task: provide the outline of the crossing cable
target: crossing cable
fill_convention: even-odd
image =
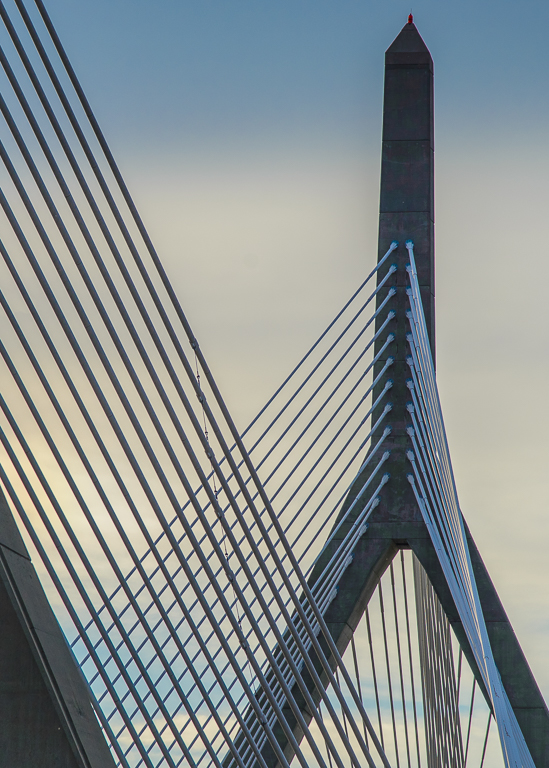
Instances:
[[[254,603],[255,599],[250,603],[250,607],[254,606],[253,605],[253,601]],[[374,453],[370,454],[370,456],[374,455],[372,454]],[[375,454],[375,449],[374,452]],[[269,605],[270,607],[270,602]],[[191,608],[192,610],[192,605]],[[362,471],[362,468],[361,469]]]
[[[371,391],[371,387],[370,389],[367,391]],[[389,251],[387,255],[391,252]],[[189,503],[188,501],[187,503]],[[378,264],[378,266],[379,266],[379,265]],[[375,270],[374,271],[375,273]],[[373,273],[372,272],[372,274],[373,274]],[[390,361],[389,360],[389,362],[390,362]],[[162,534],[161,533],[161,535],[162,535]]]
[[[292,687],[295,677],[288,668],[288,666],[283,663],[280,668],[290,688]],[[324,599],[319,599],[319,603],[322,611],[325,611],[334,596],[333,590],[332,593],[325,596]],[[285,699],[283,693],[278,686],[273,688],[273,692],[279,699],[281,702]],[[297,663],[301,657],[300,653],[296,653],[295,646],[291,646],[291,650],[294,652],[296,661]]]
[[[45,436],[55,457],[60,464],[63,464],[62,460],[52,443],[51,438],[47,432],[42,421],[36,412],[33,403],[29,401],[28,395],[20,379],[14,370],[13,365],[7,356],[3,345],[0,341],[0,351],[8,365],[10,371],[16,380],[21,391],[28,403],[38,425],[42,432],[45,432]],[[84,509],[85,505],[78,491],[74,486],[74,482],[64,465],[62,468],[65,475],[75,494],[80,504]],[[167,670],[175,690],[178,691],[185,705],[187,706],[186,698],[181,690],[179,690],[178,682],[174,677],[168,665]],[[149,639],[155,648],[157,657],[163,657],[154,636],[149,633]],[[87,512],[87,518],[98,540],[102,540],[101,536],[98,532],[97,527]],[[200,724],[196,719],[192,710],[189,710],[189,714],[198,732],[203,734]],[[140,613],[138,606],[132,600],[132,594],[126,589],[128,599],[132,602],[135,612],[139,617]],[[218,726],[224,734],[228,745],[231,746],[230,740],[224,730],[222,723],[216,717]],[[198,681],[202,688],[201,692],[205,700],[209,700],[199,680]],[[206,749],[211,749],[208,740],[203,737],[205,743]],[[111,557],[110,559],[111,565],[116,572],[117,568]],[[182,649],[180,648],[186,662],[188,665],[188,658]],[[215,717],[216,713],[215,708],[211,707],[211,710]],[[28,446],[24,445],[25,451],[28,455]],[[5,412],[5,405],[2,399],[2,408]],[[159,609],[162,613],[163,608],[159,605]],[[215,763],[216,761],[215,755],[212,755]],[[147,626],[142,620],[142,626]],[[117,623],[117,628],[121,631],[120,627]],[[104,541],[102,545],[105,550]],[[49,495],[52,490],[48,490]],[[141,671],[143,676],[143,667]],[[119,578],[122,576],[118,573]],[[164,615],[165,620],[168,618]]]
[[[3,254],[5,257],[6,254],[5,249],[3,249]]]
[[[378,590],[380,606],[385,656],[387,680],[390,705],[394,744],[396,760],[396,767],[400,768],[400,764],[399,755],[395,713],[390,666],[385,616],[382,588],[381,581],[378,586]]]
[[[355,534],[352,529],[337,552],[332,561],[336,560],[334,564],[330,563],[313,587],[316,601],[324,615],[328,606],[335,594],[333,590],[334,585],[339,581],[343,572],[353,559],[349,557],[349,553],[353,548],[358,538],[363,534],[365,529],[363,520],[357,520],[356,528],[358,529]],[[388,476],[385,476],[379,486],[376,490],[370,502],[366,506],[363,512],[364,519],[366,520],[377,498],[377,494],[386,481]],[[332,570],[331,577],[329,571],[330,565]]]
[[[395,339],[395,335],[390,332],[385,343],[380,349],[361,376],[362,379],[373,367],[377,361],[383,354],[387,348]],[[310,469],[303,480],[301,485],[294,491],[290,499],[287,499],[283,507],[279,510],[279,516],[284,511],[300,488],[301,486],[308,478],[314,470],[323,456],[321,453],[321,456]],[[367,349],[376,341],[383,332],[388,324],[395,316],[394,312],[390,312],[387,317],[366,348]],[[271,497],[273,501],[285,483],[298,465],[299,462],[294,465],[289,474]],[[282,461],[286,459],[289,453],[289,450],[287,453],[267,478],[266,482],[268,482],[279,468]],[[330,445],[335,441],[344,427],[352,417],[350,414],[345,423],[334,437]],[[370,432],[363,440],[359,450],[362,450],[364,444],[370,437],[373,431],[371,429]],[[361,426],[371,413],[373,409],[373,405],[361,422]],[[393,358],[390,358],[384,367],[385,369],[392,364]],[[374,386],[374,382],[368,389],[365,396],[371,392]],[[272,523],[266,528],[269,533],[274,527]],[[292,523],[299,514],[300,509],[295,514]],[[312,514],[307,523],[309,525],[314,516]],[[282,557],[282,563],[286,559],[287,555],[285,553]],[[283,530],[287,532],[291,523]],[[306,525],[302,525],[301,531],[305,530]],[[321,504],[324,504],[326,498],[325,496]],[[255,500],[258,494],[255,494],[253,498]],[[293,541],[291,546],[295,546],[295,541]],[[309,496],[304,505],[310,500]],[[321,531],[317,531],[317,537]],[[379,380],[379,375],[375,380]],[[385,388],[389,389],[391,385]]]
[[[287,533],[296,519],[301,516],[308,503],[316,491],[320,487],[325,476],[331,472],[339,459],[345,452],[352,441],[362,428],[364,424],[386,393],[392,386],[391,380],[386,382],[385,387],[341,449],[311,493],[296,512],[284,529]],[[365,436],[344,469],[333,483],[331,488],[320,503],[309,517],[306,524],[300,527],[297,537],[292,540],[292,547],[296,544],[318,513],[323,507],[326,501],[356,458],[379,425],[381,420],[379,419],[366,436]],[[338,510],[343,497],[348,493],[349,485],[334,507],[334,511],[328,516],[312,538],[306,550],[300,557],[300,563],[307,552],[321,534],[331,517]],[[326,452],[350,421],[355,412],[354,410],[347,418],[325,450],[316,461],[309,471],[309,475],[314,471]],[[382,370],[365,393],[364,398],[370,393],[392,363],[394,358],[389,357]],[[305,482],[306,477],[296,488],[280,509],[279,514],[282,514]],[[378,445],[370,452],[369,459],[374,455],[381,441],[378,441]],[[387,405],[382,415],[383,419],[392,407]],[[115,596],[120,587],[117,588],[110,598]],[[128,573],[127,578],[131,577],[133,570]],[[156,571],[152,571],[151,578],[155,575]],[[383,439],[387,436],[388,432],[383,434]],[[162,535],[155,542],[156,546]],[[366,467],[365,462],[360,471]],[[145,553],[143,560],[149,555]],[[238,544],[242,544],[242,538]],[[191,525],[196,524],[193,520]],[[379,358],[379,353],[375,358]],[[236,523],[232,523],[233,528]],[[277,495],[276,491],[273,498]]]
[[[362,702],[363,702],[362,688],[360,680],[360,674],[359,670],[358,659],[356,650],[355,637],[354,632],[351,637],[351,645],[356,681],[357,689]],[[365,740],[367,741],[367,734],[365,726],[364,731]]]
[[[139,217],[114,161],[70,65],[41,0],[36,0],[36,4],[75,89],[78,95],[98,140],[104,152],[110,167],[116,178],[119,186],[148,249],[159,274],[190,340],[191,344],[197,352],[201,366],[206,376],[215,398],[224,416],[236,443],[244,455],[246,466],[252,475],[257,486],[261,488],[257,476],[245,451],[236,429],[230,417],[200,350],[180,307],[176,297]],[[324,636],[348,684],[350,681],[327,628],[319,614],[318,618]],[[269,514],[274,519],[274,514],[264,493],[261,489],[262,501],[268,506]],[[303,578],[300,574],[301,586],[310,601],[311,596]],[[297,566],[295,559],[291,557],[293,568]],[[354,699],[357,694],[350,688]],[[283,543],[287,546],[284,536]],[[16,0],[19,8],[20,1]],[[278,533],[283,535],[281,529]]]
[[[36,536],[34,535],[34,531],[30,525],[30,524],[25,523],[30,536],[32,533],[33,542],[36,547]],[[0,242],[0,250],[4,258],[4,259],[8,260],[8,264],[9,262],[9,257],[1,241]],[[31,312],[35,318],[36,320],[36,311],[32,303],[29,303],[28,305]],[[71,615],[74,615],[74,611],[72,611],[72,606],[68,606],[66,609],[70,611]],[[19,513],[22,508],[17,499],[17,506]],[[27,295],[24,291],[23,295],[26,301],[28,298],[28,293]],[[13,315],[10,311],[9,317],[10,321],[12,320],[13,316]],[[38,548],[40,552],[44,552],[43,548],[41,546]],[[13,492],[11,492],[10,495],[13,501],[14,497]],[[54,580],[56,584],[59,584],[59,580],[57,578]],[[21,518],[25,521],[27,520],[26,515]],[[43,329],[43,325],[42,327],[40,322],[39,326],[42,331]],[[102,665],[99,665],[99,669],[102,669]],[[5,484],[7,488],[8,486],[5,481],[4,484]],[[29,346],[27,345],[24,347],[26,348]],[[50,576],[51,578],[51,574],[50,572]]]
[[[160,262],[123,182],[117,168],[82,92],[77,80],[52,26],[41,0],[35,0],[37,6],[78,95],[94,131],[135,221],[159,275],[190,341],[192,347],[196,350],[199,360],[217,404],[223,415],[235,442],[244,458],[246,466],[260,492],[261,499],[267,507],[270,517],[275,523],[284,548],[288,549],[288,544],[258,478],[209,369]],[[317,609],[315,609],[322,633],[345,679],[347,686],[351,682],[326,625]],[[301,588],[305,591],[306,599],[311,600],[311,594],[290,549],[290,561],[299,578]],[[222,447],[234,473],[236,468],[214,421],[210,420],[219,441],[223,443]],[[172,339],[178,350],[183,353],[176,337]],[[351,683],[349,687],[353,698],[358,699]],[[153,289],[151,293],[156,304],[156,295]],[[20,0],[15,0],[19,8],[21,4]],[[161,314],[164,309],[157,306]],[[171,327],[167,329],[172,337]],[[312,644],[316,644],[316,637]],[[328,676],[332,676],[329,669]],[[366,713],[362,712],[364,718]]]
[[[360,402],[347,417],[345,421],[340,427],[328,445],[316,460],[314,464],[310,469],[308,473],[300,482],[281,508],[279,514],[281,515],[295,496],[299,491],[308,477],[313,472],[324,457],[332,445],[355,414],[357,409],[360,405]],[[364,417],[358,426],[347,440],[344,446],[323,476],[315,488],[314,493],[319,488],[326,475],[331,471],[339,459],[343,454],[361,428],[364,422],[369,416],[379,401],[379,396],[376,402]],[[298,461],[294,464],[290,474],[281,482],[276,491],[274,491],[271,497],[274,500],[287,480],[300,464],[316,442],[316,440],[310,443],[306,450],[300,457]],[[393,358],[389,358],[386,363],[383,369],[363,395],[363,400],[367,397],[377,383],[384,374],[388,366],[392,364]],[[291,523],[286,526],[285,531],[287,532],[295,519],[300,516],[304,505],[303,505],[294,516]],[[359,451],[362,450],[364,444],[370,436],[369,434],[360,445]],[[361,379],[368,373],[372,366],[370,364],[362,376],[361,374]],[[341,474],[336,482],[332,485],[331,493],[341,478]],[[350,461],[344,471],[346,472],[356,455]],[[389,380],[386,384],[386,389],[393,385]],[[305,526],[301,526],[298,536],[303,532]],[[379,353],[377,354],[373,362],[379,358]],[[163,534],[154,542],[158,543]],[[343,406],[344,402],[338,407],[337,411]],[[327,422],[322,429],[324,430],[328,424]],[[322,505],[325,501],[326,497],[325,495]],[[269,478],[265,482],[267,485]],[[353,386],[357,386],[358,382]],[[271,525],[268,530],[271,530]],[[316,439],[320,436],[321,432]]]
[[[315,586],[316,586],[316,585],[315,584]]]
[[[301,556],[300,560],[301,559],[302,559],[306,553],[305,551]],[[343,499],[347,493],[348,491],[346,490],[343,495]],[[383,436],[386,437],[389,433],[389,431],[387,431],[387,433]],[[337,505],[334,509],[335,512],[338,508],[338,506]],[[375,455],[375,451],[373,451],[371,455]]]
[[[94,616],[94,607],[74,568],[50,522],[46,513],[2,429],[0,429],[0,440],[19,476],[32,502],[57,549],[60,556],[90,615]],[[50,502],[56,509],[59,518],[63,521],[64,516],[52,492],[35,462],[29,449],[10,413],[0,393],[0,407],[17,437],[44,489]],[[141,707],[141,713],[146,721],[153,735],[158,735],[157,727],[145,708]],[[132,682],[124,665],[118,665],[127,686],[132,687]],[[85,563],[86,559],[77,540],[73,536],[71,542],[78,553],[81,560]],[[167,763],[175,768],[175,764],[162,742],[159,743]],[[112,641],[108,636],[104,635],[105,642],[109,651],[113,653]],[[142,667],[141,661],[136,655],[132,654],[132,659],[138,668]],[[100,595],[103,590],[97,579],[94,579],[94,585]],[[187,747],[182,740],[180,745],[185,753]],[[191,766],[195,764],[189,753],[188,757]],[[102,630],[98,622],[98,630]]]
[[[129,360],[122,347],[99,298],[83,266],[80,271],[107,327],[133,381],[152,419],[156,423],[156,427],[166,448],[171,455],[175,467],[182,476],[181,468],[172,451],[165,441],[163,431],[154,415],[150,409],[150,404],[146,396]],[[49,239],[43,229],[26,194],[22,188],[14,169],[6,155],[2,152],[2,157],[9,172],[46,247],[79,315],[85,318],[83,310],[50,243]],[[101,358],[131,420],[135,428],[136,424],[135,417],[124,394],[120,391],[120,387],[110,365],[106,359],[101,346],[95,334],[88,324],[87,330],[93,344]],[[70,251],[77,257],[68,234],[57,217],[56,222]],[[172,411],[154,371],[150,370],[152,378],[157,380],[157,385],[168,411]],[[55,213],[55,207],[43,185],[42,190],[51,210]],[[192,460],[195,458],[184,436],[179,434]],[[173,413],[169,413],[176,428],[181,431]],[[143,353],[144,351],[138,339],[136,343]],[[34,173],[36,182],[40,185],[40,181]],[[199,471],[197,463],[193,461],[195,468]],[[29,156],[31,171],[33,164]],[[143,354],[144,359],[147,365],[146,354]]]
[[[86,517],[110,562],[111,566],[124,586],[123,577],[84,501],[32,401],[3,344],[0,339],[0,352],[29,407],[39,428],[42,432],[82,508],[86,511]],[[47,392],[80,458],[87,469],[127,549],[136,561],[135,552],[116,516],[75,435],[58,403],[26,341],[20,338],[25,349]],[[215,707],[210,700],[179,639],[176,634],[175,638],[178,649],[210,709],[221,731],[225,735],[228,746],[232,744],[220,721]],[[193,723],[202,736],[206,749],[209,749],[209,740],[205,738],[202,728],[188,705],[186,695],[180,690],[178,681],[173,675],[169,663],[165,660],[164,667],[175,689],[179,693]],[[149,641],[153,644],[158,658],[164,659],[164,655],[152,632],[147,630],[148,624],[145,620],[129,589],[126,586],[125,593],[137,616],[141,618],[140,626],[145,628]],[[20,334],[20,329],[2,293],[0,291],[0,302],[12,325]],[[161,603],[156,602],[156,606],[166,625],[170,625],[169,619]],[[112,622],[120,630],[119,617]],[[147,584],[146,574],[142,573],[143,582]],[[108,607],[111,603],[107,600],[102,604]],[[128,644],[129,637],[122,633]],[[234,711],[238,718],[238,710]],[[192,620],[188,615],[187,620]],[[155,683],[152,688],[157,688]]]
[[[317,598],[322,611],[325,612],[329,604],[334,597],[336,593],[333,589],[330,593],[330,586],[323,591],[323,595],[319,596],[319,597],[315,595]],[[348,559],[344,562],[343,562],[338,571],[333,579],[334,584],[341,576],[342,571],[349,565],[350,560]]]
[[[435,408],[434,417],[430,422],[435,430],[433,436],[437,441],[438,456],[429,457],[437,467],[442,460],[447,479],[451,480],[453,493],[452,506],[444,510],[445,518],[441,517],[444,508],[440,509],[436,506],[430,509],[418,470],[414,465],[414,476],[409,476],[417,500],[439,554],[439,558],[447,579],[474,653],[491,696],[498,725],[504,758],[507,765],[533,765],[532,761],[494,663],[475,584],[462,521],[448,458],[447,442],[445,437],[432,364],[427,353],[426,335],[413,260],[413,247],[409,248],[411,264],[408,270],[413,294],[412,310],[415,328],[419,333],[417,341],[413,338],[415,349],[422,357],[421,375],[427,379],[427,388],[421,389],[426,398],[427,407]],[[458,568],[455,574],[449,569],[457,551],[466,558],[465,569]],[[449,534],[456,530],[460,536],[453,538],[449,549],[445,549],[440,534],[446,530]],[[456,580],[460,570],[468,582],[468,591],[462,591]],[[462,601],[467,593],[470,601],[468,606]],[[441,532],[434,526],[434,513]]]
[[[75,626],[81,630],[83,641],[89,649],[90,654],[97,663],[98,668],[102,668],[101,662],[97,656],[90,641],[81,624],[80,618],[62,584],[26,512],[12,484],[1,463],[0,464],[0,479],[17,511],[33,544],[40,556],[50,578],[54,584]],[[108,720],[105,716],[101,707],[97,706],[94,709],[111,746],[115,752],[122,765],[129,766]],[[154,768],[141,743],[131,719],[124,718],[124,709],[120,707],[121,715],[137,749],[148,768]],[[104,675],[104,684],[109,691],[114,702],[118,702],[118,696],[115,689],[107,675]],[[94,691],[90,689],[90,695],[93,703],[95,699]]]
[[[393,407],[387,403],[381,415],[365,437],[332,486],[310,515],[297,535],[291,542],[294,547],[305,532],[315,519],[318,513],[322,511],[326,502],[359,454],[363,452],[365,446]],[[309,541],[305,549],[299,557],[300,564],[316,541],[339,510],[343,500],[360,475],[366,468],[390,433],[392,428],[386,427],[382,435],[370,452],[367,459],[344,490],[332,506],[332,511],[326,516]],[[318,484],[302,504],[284,530],[288,531],[299,515],[303,511],[316,491]],[[341,454],[348,446],[349,440],[340,451],[336,458],[325,472],[325,474],[330,471]],[[376,404],[373,404],[359,425],[363,427],[364,421],[375,411]],[[296,494],[294,493],[281,509],[283,511]],[[388,386],[379,397],[377,403],[391,386]],[[318,556],[306,572],[308,576]]]
[[[11,213],[11,210],[8,205],[2,193],[0,191],[0,202],[12,224],[14,227],[22,245],[25,249],[26,243],[24,237],[17,224],[15,219]],[[27,245],[26,251],[29,256],[30,254],[30,250]],[[38,266],[37,270],[39,275],[41,274]],[[4,248],[3,255],[7,255]],[[33,267],[37,263],[33,261]]]
[[[239,622],[241,631],[242,631],[242,623],[235,591],[233,585],[233,604],[235,605],[237,613],[237,618]],[[219,492],[216,486],[216,483],[214,471],[212,463],[210,461],[211,469],[210,477],[213,479],[213,487],[216,500],[218,500]],[[209,432],[208,434],[206,415],[203,407],[202,409],[204,433],[206,440],[209,445]],[[226,538],[224,535],[223,539],[225,559],[229,564],[229,555],[226,543]],[[200,376],[198,362],[195,354],[196,375],[199,388],[200,386]],[[199,402],[203,402],[203,397],[201,397]],[[249,661],[248,664],[248,672],[249,668]]]
[[[318,465],[335,441],[352,418],[360,404],[360,402],[347,418],[324,450],[284,504],[279,511],[279,516],[283,513],[303,485]],[[272,493],[271,498],[273,502],[286,483],[307,455],[323,432],[330,424],[331,418],[323,426],[321,431],[314,441],[310,443],[306,450],[300,457],[298,461],[293,464],[289,474],[279,484],[278,488]],[[362,373],[350,392],[337,408],[336,413],[345,405],[347,399],[354,390],[373,367],[388,346],[394,339],[394,334],[389,334],[385,343],[371,362]],[[379,337],[387,325],[394,317],[394,313],[390,311],[386,319],[350,369],[329,396],[329,400],[333,396],[343,381],[365,353]],[[276,472],[278,477],[281,464],[286,460],[297,443],[319,414],[328,401],[325,401],[294,442],[290,448],[265,480],[266,485]],[[382,374],[379,374],[364,394],[363,400],[369,395]],[[323,382],[309,399],[306,405],[312,401],[313,397],[317,395],[323,383],[328,379],[327,375]],[[360,428],[372,412],[373,406],[363,418],[359,426]],[[304,410],[305,405],[289,426],[287,430],[295,423]],[[347,441],[345,448],[359,431],[358,427],[353,434]],[[384,370],[392,364],[393,358],[389,358],[385,365]],[[281,439],[279,437],[274,446],[268,451],[268,456]],[[359,451],[370,436],[371,430],[369,435],[363,440]],[[270,524],[266,530],[270,532],[274,526]],[[295,514],[293,520],[300,515],[300,509]],[[257,465],[259,469],[266,457]],[[258,497],[257,492],[253,497],[254,501]],[[288,531],[291,523],[283,530]],[[300,532],[304,530],[305,526],[301,526]],[[387,389],[393,384],[388,382]],[[283,554],[283,561],[287,557]],[[338,456],[342,455],[343,449]],[[324,497],[322,504],[326,501]],[[240,494],[236,493],[235,498]],[[261,516],[265,513],[261,511]],[[295,542],[291,545],[295,547]],[[333,462],[330,469],[334,466]]]
[[[368,416],[371,411],[371,408],[367,415]],[[391,361],[389,360],[388,362],[390,363]],[[390,381],[388,384],[390,385]],[[368,436],[369,438],[369,435]]]
[[[18,463],[13,453],[11,452],[9,444],[5,439],[3,432],[0,432],[0,437],[6,449],[10,453],[10,457],[14,462],[15,466],[19,469]],[[85,601],[87,598],[87,593],[82,589],[82,596]],[[31,488],[27,485],[28,491],[32,499],[33,493]],[[38,509],[40,513],[41,510],[41,506],[37,500],[36,500],[34,505],[38,504]],[[68,569],[70,570],[70,561],[67,560],[66,564]],[[122,667],[121,670],[123,676],[126,676],[124,667]],[[108,646],[110,642],[107,635],[105,641]],[[151,728],[154,733],[154,723],[150,723]],[[44,519],[45,524],[48,525],[46,516]],[[93,616],[93,609],[89,608],[90,612]],[[3,399],[0,399],[0,404],[1,402],[3,407]],[[113,658],[117,658],[115,654],[113,654]],[[62,546],[61,548],[61,554],[63,554]],[[127,679],[126,682],[131,685]],[[78,583],[77,581],[74,583]],[[111,652],[112,654],[112,647]],[[54,534],[51,535],[54,536]],[[73,578],[74,581],[74,575]]]
[[[369,455],[369,458],[375,456],[376,451],[382,441],[380,440]],[[306,550],[302,553],[300,557],[300,561],[302,561],[306,554],[308,549],[312,542],[311,541]],[[355,481],[357,479],[355,478],[344,492],[342,498],[347,494],[348,490]],[[339,501],[334,508],[334,511],[330,514],[334,514],[339,508]],[[386,428],[386,431],[383,436],[383,440],[389,434],[390,430]],[[367,437],[369,437],[372,432],[377,428],[377,423],[372,429]],[[361,472],[365,467],[366,463],[361,468]],[[249,604],[253,606],[253,601]]]
[[[103,501],[111,516],[115,516],[113,510],[99,485],[97,480],[87,462],[86,456],[77,442],[75,436],[67,422],[41,370],[26,341],[22,335],[21,330],[16,321],[8,306],[4,296],[0,293],[0,299],[3,308],[16,331],[21,342],[41,380],[72,441],[75,446],[82,461],[87,467],[91,477],[99,491]],[[2,355],[8,364],[13,376],[17,380],[19,388],[23,390],[25,398],[28,400],[28,393],[25,392],[20,379],[14,370],[13,365],[7,356],[5,348],[1,345]],[[44,426],[35,412],[35,417],[42,431]],[[125,543],[129,551],[133,551],[126,537]],[[118,525],[118,532],[124,539],[124,534]],[[55,445],[52,445],[52,452],[56,453]],[[157,605],[158,609],[162,611],[162,605]],[[142,574],[145,584],[146,582],[145,576]],[[28,405],[33,409],[32,402]],[[165,622],[169,624],[166,616]],[[146,528],[144,532],[146,536]],[[111,604],[109,600],[107,604]],[[193,668],[190,669],[194,672]]]
[[[372,669],[372,675],[373,679],[377,713],[380,737],[381,742],[384,749],[384,738],[381,714],[380,700],[377,679],[371,629],[368,604],[365,609],[365,619],[367,630],[368,639],[370,651],[370,657]]]

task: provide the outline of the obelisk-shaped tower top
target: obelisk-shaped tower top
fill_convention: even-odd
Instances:
[[[408,22],[404,27],[388,49],[386,53],[426,53],[431,61],[429,51],[427,47],[413,22],[413,18],[411,14],[409,15]]]
[[[393,239],[401,243],[396,253],[400,265],[398,283],[404,287],[406,256],[405,241],[411,239],[414,243],[414,250],[428,328],[434,356],[434,174],[433,63],[431,56],[413,21],[409,20],[387,50],[385,56],[385,72],[380,203],[379,256],[383,256]]]
[[[391,394],[391,433],[384,443],[391,454],[385,466],[391,478],[382,495],[375,517],[387,524],[392,520],[421,522],[421,515],[411,487],[406,477],[410,470],[407,455],[410,443],[407,431],[410,421],[408,406],[411,397],[407,382],[411,375],[407,359],[410,354],[410,346],[407,339],[411,327],[406,315],[411,306],[406,291],[409,285],[406,267],[411,259],[405,243],[413,240],[415,261],[424,312],[434,360],[434,219],[433,188],[434,166],[433,127],[433,63],[428,50],[412,21],[405,25],[385,54],[385,65],[379,235],[379,258],[384,255],[392,242],[397,241],[400,245],[391,253],[390,262],[398,267],[391,280],[384,282],[377,294],[377,308],[385,307],[376,319],[376,333],[380,331],[388,310],[395,312],[389,329],[395,336],[390,346],[382,351],[387,335],[381,332],[375,347],[374,379],[378,382],[373,393],[376,402],[385,384],[380,372],[391,357],[392,361],[389,376],[392,381]],[[378,284],[385,279],[390,266],[388,262],[378,272]],[[372,415],[372,423],[377,424],[384,406],[381,402]],[[372,439],[373,445],[380,438],[384,425],[380,423]]]

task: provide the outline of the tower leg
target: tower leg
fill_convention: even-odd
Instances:
[[[114,768],[113,760],[92,708],[86,684],[64,637],[43,590],[5,498],[0,491],[0,768]]]

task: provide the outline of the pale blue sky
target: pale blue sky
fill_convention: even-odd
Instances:
[[[115,142],[119,133],[135,142],[161,137],[163,141],[206,140],[226,143],[229,138],[310,131],[376,139],[379,126],[379,99],[382,77],[380,54],[405,20],[411,6],[405,2],[282,0],[272,4],[256,0],[174,0],[168,1],[123,0],[87,2],[80,0],[50,0],[48,6],[89,94]],[[437,123],[439,128],[488,133],[493,130],[530,131],[534,121],[547,118],[545,57],[548,5],[526,0],[519,6],[510,2],[453,2],[422,0],[413,6],[415,19],[435,58],[437,81]]]
[[[48,8],[184,304],[238,420],[243,427],[290,366],[322,328],[373,262],[376,246],[383,53],[407,19],[409,3],[307,0],[154,0],[49,0]],[[546,697],[549,693],[546,650],[549,639],[549,455],[546,398],[549,356],[547,236],[549,99],[548,3],[420,1],[413,4],[414,18],[435,60],[438,375],[462,507]]]

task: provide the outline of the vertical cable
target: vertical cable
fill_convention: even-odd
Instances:
[[[412,698],[417,756],[418,768],[421,768],[421,764],[418,723],[415,688],[412,653],[408,598],[405,568],[404,552],[401,548],[400,552],[402,575],[405,612],[407,642]]]
[[[371,630],[368,604],[365,610],[365,618],[367,629],[373,678],[377,713],[378,717],[380,740],[384,750],[385,749],[384,742],[384,738],[381,713],[380,700],[377,679]]]
[[[405,694],[403,670],[400,640],[400,632],[398,620],[397,602],[396,595],[394,572],[393,562],[391,560],[390,567],[390,572],[392,593],[394,617],[399,671],[403,715],[405,738],[408,768],[411,768],[411,764],[409,740],[408,727],[406,708],[406,698]]]
[[[469,710],[468,726],[467,731],[466,744],[464,762],[464,766],[466,766],[467,762],[469,746],[473,713],[476,685],[476,678],[477,677],[473,676],[473,683],[472,687],[471,700]]]
[[[355,641],[355,633],[353,632],[351,639],[351,644],[353,659],[357,688],[362,704],[363,703],[363,699],[359,668],[357,655]],[[365,723],[364,726],[364,736],[366,743],[368,738]]]
[[[481,760],[479,768],[483,768],[484,761],[486,753],[487,746],[490,728],[490,726],[492,719],[492,713],[490,710],[489,714],[487,728],[483,748]]]
[[[400,766],[396,722],[394,706],[392,686],[388,645],[386,625],[381,580],[378,587],[383,634],[383,638],[385,654],[387,678],[393,731],[396,760],[397,768],[400,768]]]

